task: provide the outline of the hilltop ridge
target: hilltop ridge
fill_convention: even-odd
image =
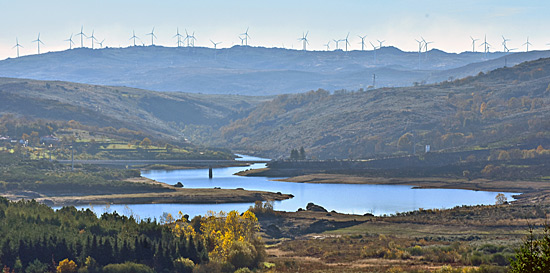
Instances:
[[[124,86],[159,91],[175,91],[197,93],[254,95],[274,95],[286,93],[296,93],[321,88],[332,91],[341,89],[356,90],[361,88],[366,89],[373,84],[373,74],[376,74],[376,87],[395,86],[410,86],[414,83],[429,83],[472,75],[504,66],[504,61],[498,59],[507,58],[509,66],[525,61],[550,56],[550,51],[506,54],[499,52],[489,54],[466,52],[458,54],[432,49],[427,53],[405,52],[393,47],[384,47],[375,51],[305,51],[274,48],[239,46],[214,50],[210,48],[196,47],[183,47],[177,48],[157,46],[95,49],[82,48],[22,57],[0,61],[0,77],[66,81],[102,85]]]

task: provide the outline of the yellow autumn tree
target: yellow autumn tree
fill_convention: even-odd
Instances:
[[[178,220],[176,220],[174,225],[172,228],[172,232],[178,237],[188,237],[190,236],[194,238],[196,237],[196,232],[194,228],[192,227],[188,221],[188,216],[184,215],[180,210]]]
[[[252,212],[247,211],[240,216],[237,211],[231,211],[227,214],[221,212],[217,214],[211,211],[204,217],[204,221],[201,225],[201,231],[205,238],[206,244],[212,257],[222,260],[227,260],[230,251],[235,242],[244,242],[251,243],[260,239],[256,237],[256,232],[259,231],[258,219]]]
[[[73,273],[77,272],[77,266],[75,262],[67,258],[63,260],[62,260],[57,267],[57,273]]]

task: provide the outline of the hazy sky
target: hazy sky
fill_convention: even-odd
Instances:
[[[325,50],[324,44],[330,41],[331,51],[335,47],[333,39],[344,39],[350,31],[350,49],[361,49],[359,36],[367,35],[366,41],[386,40],[385,45],[392,45],[407,51],[416,51],[419,45],[413,40],[423,36],[426,40],[435,42],[429,46],[449,52],[472,51],[470,36],[481,39],[487,34],[487,42],[492,45],[491,51],[502,50],[502,34],[509,40],[507,47],[525,51],[523,44],[528,36],[532,45],[530,49],[550,49],[550,32],[548,28],[550,24],[550,0],[536,0],[469,0],[465,1],[427,0],[372,1],[368,0],[298,0],[279,0],[275,1],[247,0],[184,1],[180,0],[158,1],[135,0],[131,1],[103,0],[88,1],[70,0],[20,0],[16,1],[0,0],[0,59],[15,57],[17,50],[13,48],[17,36],[21,45],[21,55],[35,54],[37,50],[35,40],[40,31],[43,43],[41,52],[62,50],[68,48],[68,42],[62,41],[79,32],[82,25],[87,36],[94,30],[99,41],[105,39],[104,46],[115,47],[125,47],[131,44],[130,39],[133,29],[145,44],[150,44],[150,37],[145,35],[154,27],[158,40],[154,43],[165,46],[176,46],[175,30],[195,32],[197,46],[213,47],[210,41],[223,42],[217,47],[230,47],[241,42],[237,36],[249,27],[249,44],[253,46],[301,48],[301,42],[297,40],[304,32],[309,31],[309,50]],[[91,47],[91,39],[84,39],[85,46]],[[80,39],[73,36],[76,46],[80,46]]]

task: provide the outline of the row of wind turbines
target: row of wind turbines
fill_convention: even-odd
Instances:
[[[177,47],[187,46],[188,47],[194,47],[196,41],[195,32],[189,33],[185,29],[185,35],[179,32],[178,27],[176,33],[172,38],[177,38]],[[322,44],[328,52],[331,48],[333,42],[336,50],[341,50],[348,51],[348,46],[352,46],[349,40],[349,31],[347,35],[344,39],[335,39],[329,40],[326,44]],[[94,49],[95,43],[99,44],[99,48],[103,48],[104,39],[100,42],[94,35],[93,29],[90,36],[86,35],[83,31],[83,25],[76,36],[80,36],[80,47],[84,48],[84,39],[91,39],[91,48]],[[420,40],[414,39],[418,44],[419,61],[423,51],[427,59],[428,45],[434,43],[433,41],[426,41],[422,36]],[[374,57],[376,61],[376,51],[382,48],[385,40],[377,40],[374,42],[368,41],[374,52]],[[245,32],[238,35],[242,46],[248,46],[250,37],[249,33],[249,27]],[[303,33],[298,39],[302,44],[302,50],[307,52],[307,47],[309,43],[308,37],[309,31]],[[129,40],[133,41],[133,46],[138,46],[140,42],[142,46],[146,46],[141,38],[136,35],[134,30]],[[483,52],[486,56],[490,51],[492,45],[488,43],[486,34],[483,41],[479,46],[484,46]],[[512,41],[502,36],[503,40],[501,44],[503,48],[502,52],[511,52],[519,48],[508,48],[507,42]],[[151,46],[155,46],[155,39],[158,39],[155,33],[154,26],[150,33],[144,34],[151,37]],[[365,40],[367,35],[362,36],[358,35],[359,40],[360,38],[361,51],[365,51],[366,45]],[[37,51],[40,55],[40,45],[45,43],[40,39],[40,32],[37,39],[32,41],[32,43],[37,43]],[[16,37],[16,43],[13,47],[17,52],[17,57],[21,56],[19,50],[22,46]],[[69,42],[69,49],[72,49],[75,44],[73,40],[73,33],[69,38],[62,41]],[[476,52],[476,48],[475,43],[481,40],[470,36],[472,43],[472,52]],[[530,51],[528,46],[532,46],[527,36],[527,41],[521,45],[526,47],[526,52]],[[210,40],[215,50],[221,42],[216,42]],[[340,48],[340,43],[344,44],[343,49]]]

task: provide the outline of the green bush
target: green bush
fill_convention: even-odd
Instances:
[[[195,266],[194,262],[191,259],[181,257],[175,260],[174,261],[174,269],[179,273],[192,273],[193,269]]]
[[[256,259],[257,253],[255,247],[251,244],[247,242],[242,242],[238,241],[233,243],[228,255],[228,261],[237,268],[241,268],[246,267],[251,268],[255,266],[254,262]]]
[[[25,273],[40,273],[47,272],[48,266],[48,265],[41,262],[37,259],[36,259],[28,265],[25,271]]]
[[[245,268],[241,268],[235,271],[234,273],[252,273],[252,272],[249,268],[243,267]]]
[[[147,266],[142,264],[138,264],[130,262],[125,262],[127,263],[119,264],[110,264],[103,267],[103,272],[106,273],[154,273],[154,272],[151,268]]]

